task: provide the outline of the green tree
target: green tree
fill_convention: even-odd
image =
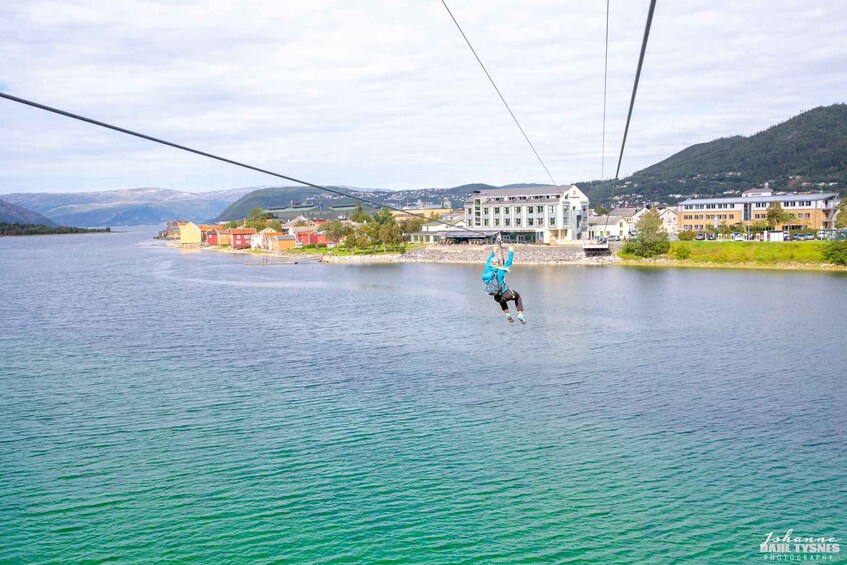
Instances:
[[[793,214],[786,213],[779,202],[775,201],[770,204],[767,209],[767,222],[768,226],[771,230],[775,229],[778,225],[788,221],[793,218]]]
[[[601,216],[606,215],[610,213],[610,209],[605,207],[596,207],[594,210],[595,214]]]
[[[835,228],[847,228],[847,198],[844,198],[838,206],[837,209],[837,214],[835,217]]]
[[[321,231],[326,234],[328,239],[330,239],[341,242],[350,231],[348,227],[340,220],[334,219],[323,224]]]
[[[637,232],[637,241],[632,243],[632,252],[637,255],[643,257],[651,257],[667,253],[670,246],[667,233],[662,226],[662,221],[656,208],[650,210],[641,217],[636,224]]]
[[[694,240],[696,235],[694,231],[690,230],[685,230],[678,233],[678,239],[681,241],[689,241]]]
[[[248,220],[267,219],[273,218],[273,215],[269,212],[267,212],[261,208],[255,206],[249,213],[247,218]]]
[[[376,211],[373,215],[373,219],[377,224],[382,225],[394,225],[394,217],[388,209],[383,208],[383,209]]]
[[[234,220],[229,222],[225,225],[226,230],[227,229],[234,229],[238,228],[239,224],[239,222]]]
[[[279,220],[273,220],[268,222],[267,221],[267,226],[275,231],[282,231],[282,222]]]
[[[357,202],[354,212],[350,216],[350,220],[357,223],[361,223],[369,221],[371,219],[369,215],[365,213],[361,204],[362,203]]]
[[[422,227],[425,222],[425,220],[421,218],[409,218],[411,219],[402,220],[399,224],[402,230],[405,234],[409,234],[421,231]]]

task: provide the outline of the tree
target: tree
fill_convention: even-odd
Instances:
[[[394,217],[388,209],[382,208],[384,209],[379,210],[373,214],[373,219],[377,224],[382,225],[394,225]]]
[[[690,230],[686,230],[678,232],[678,239],[681,241],[689,241],[694,240],[696,235],[694,231]]]
[[[247,219],[250,220],[263,219],[269,219],[274,217],[270,212],[267,212],[261,208],[255,206],[249,213]]]
[[[282,222],[279,220],[273,220],[267,223],[267,227],[268,227],[278,232],[282,231]]]
[[[847,198],[844,198],[838,206],[835,218],[835,228],[847,228]]]
[[[225,228],[230,229],[234,229],[238,228],[239,224],[240,223],[234,220],[229,222],[225,225]]]
[[[367,222],[371,219],[369,215],[365,213],[362,207],[361,203],[357,202],[354,212],[350,216],[350,220],[357,223]]]
[[[595,214],[601,216],[606,215],[610,213],[610,209],[605,207],[596,207],[594,210]]]
[[[335,219],[324,223],[321,229],[327,236],[328,239],[331,239],[339,242],[343,240],[350,230],[341,220]]]
[[[430,221],[432,221],[441,220],[442,216],[442,214],[438,212],[435,212],[428,216]]]
[[[670,246],[667,233],[662,226],[662,221],[658,211],[654,208],[645,213],[637,222],[636,227],[638,236],[637,241],[631,243],[631,251],[635,254],[642,257],[651,257],[667,253]]]
[[[402,220],[399,224],[402,230],[405,234],[409,234],[421,231],[425,220],[421,218],[409,218],[411,219]]]
[[[779,202],[775,201],[770,204],[767,209],[767,222],[768,226],[771,230],[775,229],[778,225],[788,221],[794,217],[793,214],[786,213]]]

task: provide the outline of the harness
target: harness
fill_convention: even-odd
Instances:
[[[499,282],[499,278],[497,273],[495,270],[494,277],[486,285],[486,293],[493,296],[502,295],[504,291],[509,290],[505,282],[505,277],[502,286]],[[502,234],[501,232],[496,235],[496,241],[498,248],[501,265],[505,263],[502,246]]]

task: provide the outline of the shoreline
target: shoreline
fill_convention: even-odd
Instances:
[[[586,257],[580,246],[542,247],[518,246],[515,251],[517,261],[522,265],[545,266],[609,266],[663,268],[761,270],[829,272],[847,272],[847,267],[830,264],[788,263],[762,264],[758,263],[696,262],[667,258],[645,259],[623,259],[616,256]],[[196,249],[221,253],[273,258],[314,263],[339,264],[429,263],[434,264],[458,264],[471,265],[484,263],[489,251],[482,247],[467,248],[449,247],[419,247],[402,254],[388,253],[365,255],[339,255],[296,252],[255,252],[249,249],[223,249],[216,247],[181,248],[176,245],[167,245],[176,249]]]

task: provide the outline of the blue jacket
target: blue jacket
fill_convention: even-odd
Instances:
[[[491,260],[495,257],[495,253],[493,251],[487,258],[484,272],[481,278],[486,285],[490,283],[495,276],[497,277],[497,282],[504,292],[509,289],[505,282],[505,276],[513,261],[513,252],[509,252],[507,259],[502,267],[495,267],[491,265]]]

